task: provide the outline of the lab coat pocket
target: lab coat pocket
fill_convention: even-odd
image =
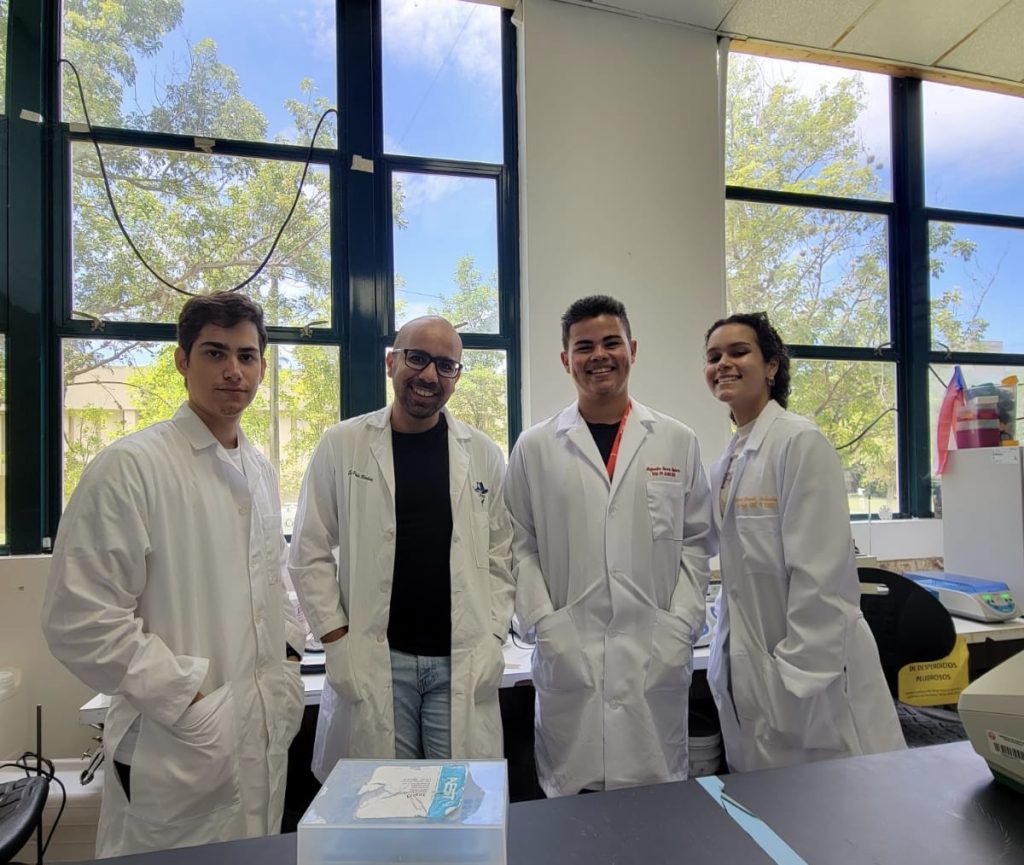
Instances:
[[[505,665],[502,643],[492,635],[488,634],[485,639],[485,643],[473,654],[472,663],[474,671],[474,702],[479,703],[495,699],[503,677]]]
[[[229,684],[225,684],[188,708],[175,725],[168,726],[144,717],[132,761],[131,801],[128,806],[129,813],[147,823],[162,825],[178,824],[196,820],[239,802],[239,791],[234,697]]]
[[[338,695],[346,702],[355,703],[362,700],[355,677],[350,651],[351,636],[347,634],[336,641],[324,643],[326,676],[328,681]]]
[[[536,642],[534,653],[533,677],[535,686],[538,690],[555,691],[572,691],[594,687],[593,677],[588,664],[577,629],[571,617],[570,609],[565,607],[544,616],[536,623]]]
[[[488,569],[490,565],[490,533],[489,514],[485,511],[473,511],[473,538],[476,563],[478,567]]]
[[[646,486],[648,506],[652,525],[652,536],[654,540],[666,539],[683,540],[685,490],[681,481],[648,481]]]
[[[746,570],[749,573],[767,573],[783,577],[787,574],[782,547],[781,522],[778,514],[738,515],[736,519],[736,527],[739,537]]]
[[[692,654],[691,635],[685,622],[668,612],[658,609],[653,627],[650,657],[644,687],[646,698],[659,739],[664,746],[680,747],[687,742],[688,722],[688,698],[692,667]],[[681,754],[665,753],[672,774],[686,773],[685,751]]]

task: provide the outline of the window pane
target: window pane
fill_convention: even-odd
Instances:
[[[64,360],[64,492],[65,504],[87,464],[103,447],[122,436],[170,418],[187,397],[182,380],[173,363],[175,344],[92,340],[64,340]],[[242,427],[248,437],[272,462],[280,479],[284,530],[290,533],[301,480],[313,449],[326,428],[340,419],[340,356],[338,348],[309,345],[270,345],[267,350],[268,371],[257,396],[243,416]]]
[[[141,4],[132,0],[63,0],[63,56],[72,61],[80,73],[91,120],[97,125],[248,140],[307,143],[320,114],[326,107],[336,105],[335,21],[334,4],[311,0],[297,0],[281,5],[259,0],[186,0]],[[82,106],[73,73],[62,65],[63,120],[84,122]],[[332,146],[337,137],[334,119],[317,139],[318,145]]]
[[[506,352],[499,350],[465,350],[463,357],[465,368],[454,392],[447,405],[455,417],[487,434],[502,450],[507,457],[509,447],[508,436],[507,361]]]
[[[490,178],[469,178],[435,174],[397,173],[393,174],[395,299],[396,328],[415,317],[426,314],[441,314],[463,332],[497,333],[499,329],[497,262],[497,218],[496,185]]]
[[[868,199],[891,199],[889,80],[887,76],[804,63],[730,54],[727,93],[726,144],[726,182],[730,185]]]
[[[507,371],[507,353],[500,350],[478,350],[470,349],[464,351],[462,360],[465,365],[454,392],[446,405],[456,418],[486,433],[502,450],[507,457],[509,451],[508,430]],[[386,398],[389,405],[394,399],[393,382],[389,376],[386,380]]]
[[[727,299],[730,312],[767,311],[787,343],[872,347],[889,341],[889,311],[887,218],[863,213],[781,206],[730,200],[726,202],[726,249]]]
[[[980,351],[996,353],[1024,353],[1024,334],[1021,329],[1020,273],[1024,270],[1024,231],[1006,228],[930,223],[931,262],[930,266],[931,330],[933,342],[953,350]]]
[[[896,405],[895,366],[891,364],[844,361],[816,361],[800,359],[792,361],[792,392],[789,409],[814,421],[837,450],[846,472],[847,489],[851,513],[874,514],[885,504],[893,514],[899,510],[897,462],[896,415],[893,410]]]
[[[1024,171],[1020,157],[1020,142],[1024,137],[1024,98],[928,82],[923,82],[926,199],[928,206],[1017,215],[1024,215]]]
[[[385,152],[498,163],[503,159],[501,33],[499,8],[456,0],[382,0],[382,15],[384,143]]]
[[[949,364],[933,364],[930,369],[932,373],[929,377],[929,433],[931,464],[933,472],[932,484],[933,510],[937,517],[941,517],[941,477],[934,474],[937,456],[938,415],[947,386],[953,374],[954,366]],[[1016,376],[1019,382],[1024,384],[1024,368],[1005,365],[961,365],[961,371],[968,390],[987,384],[999,384],[1005,377]],[[1018,440],[1024,437],[1024,389],[1018,388],[1016,407],[1016,435]],[[955,443],[951,443],[950,447],[955,447]]]
[[[250,276],[264,259],[291,206],[303,168],[298,163],[110,146],[102,147],[114,199],[127,230],[149,264],[164,277],[194,294],[232,288]],[[79,141],[72,148],[73,307],[77,312],[111,321],[175,322],[184,297],[158,282],[137,259],[113,219],[92,144]],[[330,221],[329,170],[322,166],[311,166],[296,210],[267,268],[243,290],[265,305],[269,325],[294,326],[330,321]]]

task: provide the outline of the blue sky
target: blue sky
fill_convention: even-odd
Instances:
[[[495,162],[501,159],[500,41],[498,8],[455,0],[383,0],[384,141],[387,152]],[[217,43],[220,60],[239,74],[242,92],[268,117],[270,138],[295,136],[283,101],[299,95],[298,84],[304,77],[314,80],[320,94],[336,105],[334,0],[185,0],[184,20],[155,57],[140,60],[138,82],[131,97],[145,107],[156,99],[172,68],[182,69],[190,45],[209,37]],[[1019,142],[1024,139],[1024,100],[940,85],[925,84],[928,203],[936,206],[1024,214],[1024,170],[1020,169]],[[491,181],[405,175],[405,230],[396,231],[395,258],[409,317],[424,311],[453,289],[452,274],[460,256],[470,253],[486,278],[496,269],[496,191]],[[975,261],[965,264],[951,261],[934,289],[962,288],[967,306],[980,299],[981,315],[990,322],[986,336],[1008,351],[1024,351],[1017,274],[1024,272],[1024,235],[991,229],[961,228],[958,235],[979,242]],[[796,84],[809,91],[844,74],[862,74],[868,100],[858,126],[865,146],[888,164],[888,83],[885,77],[801,63]],[[776,75],[793,69],[793,65],[761,60]]]
[[[500,163],[502,156],[500,9],[452,0],[383,0],[384,149],[391,153]],[[268,137],[295,140],[295,131],[284,105],[287,98],[300,98],[299,82],[307,77],[315,82],[318,94],[337,104],[334,0],[185,0],[183,22],[164,38],[161,50],[152,58],[140,58],[137,84],[124,109],[152,106],[173,70],[185,68],[189,46],[209,37],[217,43],[219,60],[239,74],[241,92],[268,118]],[[460,257],[470,253],[486,279],[497,267],[496,187],[492,181],[409,174],[404,176],[406,228],[395,233],[396,270],[405,283],[398,296],[406,298],[406,318],[422,313],[454,288],[453,274]]]

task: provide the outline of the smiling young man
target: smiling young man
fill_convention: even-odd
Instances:
[[[562,317],[562,364],[576,386],[576,402],[522,434],[511,455],[504,493],[514,528],[513,555],[517,613],[523,631],[536,631],[532,678],[537,691],[536,756],[540,784],[548,796],[685,779],[688,771],[687,724],[692,645],[703,626],[709,555],[713,552],[710,493],[694,435],[688,427],[629,398],[629,379],[637,348],[623,304],[601,294],[575,301]]]
[[[305,643],[282,584],[284,548],[276,477],[269,463],[247,440],[239,425],[264,376],[266,335],[261,307],[241,294],[223,292],[189,299],[180,315],[175,363],[184,380],[187,400],[172,418],[114,442],[90,462],[59,523],[43,614],[43,628],[53,654],[87,685],[111,696],[103,733],[107,764],[96,854],[101,857],[264,835],[278,831],[282,814],[288,747],[301,722],[304,693],[296,654],[287,648]]]
[[[513,590],[509,565],[511,529],[502,498],[503,457],[499,448],[482,433],[454,419],[445,408],[462,372],[462,344],[457,331],[442,317],[422,317],[403,325],[385,362],[395,392],[392,404],[376,412],[345,420],[328,430],[317,447],[303,482],[289,559],[292,578],[310,625],[325,646],[328,687],[321,697],[312,771],[323,781],[340,757],[419,759],[501,758],[503,745],[497,692],[504,669],[503,646],[512,614]]]

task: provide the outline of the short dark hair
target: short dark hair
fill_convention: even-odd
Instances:
[[[258,333],[260,354],[264,352],[267,342],[267,334],[262,307],[250,298],[237,292],[221,291],[206,295],[196,295],[186,301],[180,313],[177,326],[178,342],[187,358],[204,325],[211,324],[225,328],[230,328],[241,322],[249,321],[254,324]]]
[[[632,340],[631,328],[624,304],[609,295],[592,295],[577,300],[571,304],[561,318],[563,350],[568,350],[569,333],[572,326],[580,321],[604,315],[611,315],[620,319],[626,332],[627,340]]]
[[[767,313],[762,312],[754,313],[736,313],[715,322],[707,331],[705,337],[705,347],[713,332],[721,327],[732,324],[746,325],[754,331],[758,345],[766,363],[776,360],[778,364],[773,383],[769,389],[769,396],[785,409],[788,405],[788,398],[790,394],[790,358],[788,349],[775,327],[770,323]]]

